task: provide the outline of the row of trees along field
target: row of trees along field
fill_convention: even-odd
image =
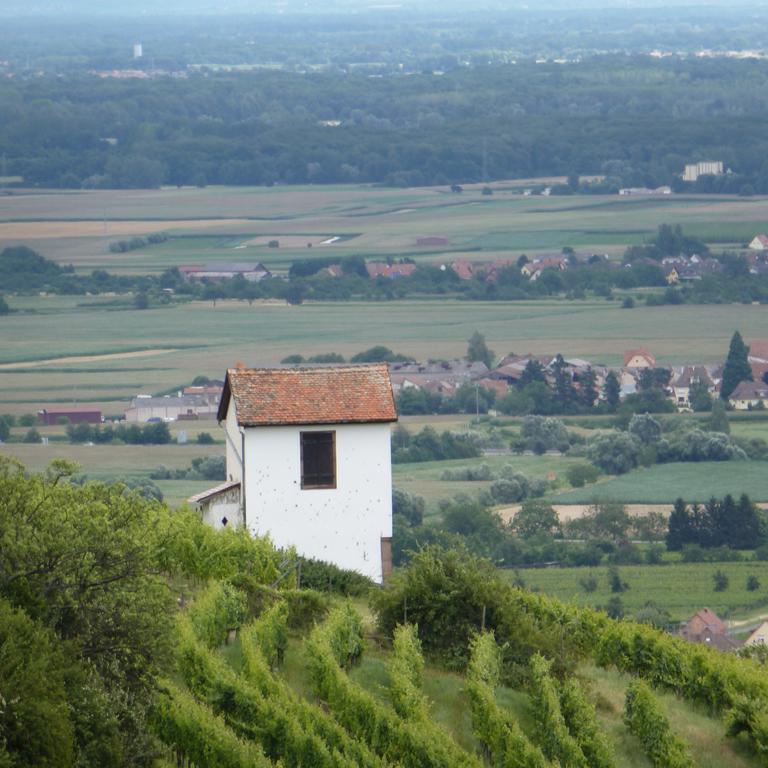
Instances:
[[[623,308],[632,309],[640,299],[652,306],[692,303],[757,302],[768,300],[768,276],[751,274],[746,260],[739,254],[726,252],[712,256],[721,266],[721,272],[704,274],[701,279],[678,286],[668,286],[660,262],[663,257],[681,253],[677,247],[658,248],[666,225],[646,245],[627,249],[623,265],[595,256],[586,261],[579,261],[569,247],[562,254],[571,261],[567,270],[547,269],[533,282],[519,271],[529,259],[525,254],[499,271],[490,282],[481,268],[468,280],[462,280],[452,269],[442,269],[434,264],[418,264],[411,275],[394,280],[382,277],[372,280],[368,276],[364,259],[359,256],[302,259],[291,264],[287,280],[278,276],[251,283],[242,276],[214,281],[187,281],[175,266],[158,275],[116,275],[99,268],[88,274],[76,273],[71,265],[62,266],[24,246],[7,247],[0,252],[0,273],[4,290],[10,293],[36,293],[42,290],[67,295],[115,293],[133,295],[117,302],[138,309],[168,305],[175,301],[202,299],[214,303],[224,298],[251,302],[260,299],[278,298],[298,305],[305,301],[390,300],[429,295],[448,295],[467,300],[517,300],[564,296],[570,299],[584,299],[588,296],[612,299],[616,290],[624,293]],[[331,276],[325,267],[340,261],[341,276]],[[634,298],[626,293],[636,288],[653,289]],[[10,307],[3,301],[0,314],[7,314]],[[698,253],[709,252],[704,244],[698,244]],[[686,237],[681,240],[696,242]]]
[[[80,75],[5,78],[0,85],[0,101],[9,105],[0,126],[8,174],[24,177],[26,184],[45,186],[148,188],[166,184],[239,184],[368,182],[411,186],[582,173],[606,175],[605,182],[584,191],[615,192],[619,187],[672,185],[685,187],[678,177],[687,161],[711,157],[721,158],[734,174],[700,179],[694,191],[768,193],[765,127],[768,111],[765,97],[768,67],[760,61],[597,56],[563,66],[522,61],[517,64],[455,69],[437,77],[430,73],[371,79],[366,72],[295,74],[262,70],[257,73],[205,72],[181,79],[161,78],[130,80]]]
[[[70,484],[71,466],[57,461],[42,475],[28,475],[19,464],[3,459],[0,476],[0,764],[5,768],[88,766],[144,766],[154,768],[187,763],[202,768],[261,766],[408,766],[616,766],[615,744],[601,732],[592,694],[575,675],[584,661],[620,670],[708,709],[713,717],[724,717],[730,734],[761,755],[766,748],[767,683],[759,664],[688,644],[639,623],[613,621],[603,613],[576,609],[510,585],[490,564],[463,551],[426,547],[381,590],[354,575],[311,561],[301,571],[302,584],[327,590],[297,589],[297,558],[243,532],[205,527],[195,513],[141,500],[120,485]],[[654,765],[683,765],[689,748],[675,736],[649,689],[637,683],[627,689],[626,723]],[[425,660],[435,675],[441,667],[464,675],[474,737],[459,742],[449,726],[436,724],[423,688]],[[339,602],[327,589],[370,598],[379,643],[394,643],[386,658],[387,685],[376,695],[352,676],[367,647],[360,615],[348,602]],[[531,716],[520,719],[496,696],[501,684],[519,691]],[[290,652],[294,672],[282,674]],[[224,645],[237,632],[237,647]]]

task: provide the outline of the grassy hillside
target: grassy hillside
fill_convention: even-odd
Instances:
[[[709,716],[707,712],[672,695],[657,692],[657,697],[674,731],[684,739],[696,765],[705,768],[744,768],[760,765],[759,761],[743,741],[726,739],[724,722]],[[643,752],[641,744],[627,729],[622,719],[625,692],[631,676],[585,663],[579,666],[576,673],[597,713],[599,724],[614,752],[618,768],[649,768],[651,763]],[[482,747],[473,730],[472,719],[464,676],[427,663],[423,675],[423,691],[429,701],[429,718],[446,729],[455,742],[470,753],[482,755]],[[368,639],[360,662],[349,670],[349,679],[391,713],[389,666],[392,660],[391,651]],[[320,703],[312,691],[313,686],[308,671],[307,649],[303,635],[292,634],[282,664],[276,672],[277,678],[285,681],[297,695],[314,704]],[[501,686],[496,691],[496,700],[529,736],[534,732],[534,725],[529,695],[525,690]],[[242,656],[238,640],[234,645],[224,646],[219,651],[233,669],[242,674]]]

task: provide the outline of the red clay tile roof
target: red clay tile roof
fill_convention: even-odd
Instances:
[[[636,349],[632,349],[625,352],[624,357],[624,366],[626,367],[633,357],[638,356],[645,358],[651,366],[656,366],[656,359],[645,347],[641,347]]]
[[[226,418],[230,400],[234,401],[238,425],[255,426],[389,422],[398,420],[387,364],[372,364],[328,367],[232,369],[228,370],[218,414],[220,422]]]
[[[749,350],[749,357],[755,359],[756,362],[762,360],[768,361],[768,341],[764,340],[755,340],[748,342]]]

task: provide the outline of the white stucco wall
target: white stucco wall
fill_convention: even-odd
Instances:
[[[242,481],[242,437],[238,426],[234,407],[230,407],[228,411],[225,426],[226,464],[227,480]]]
[[[221,495],[201,504],[202,519],[205,524],[209,525],[218,530],[224,528],[223,519],[227,518],[227,527],[238,528],[242,522],[240,511],[241,510],[239,488],[231,493]]]
[[[295,546],[300,554],[334,563],[340,567],[357,571],[379,582],[382,578],[381,537],[392,537],[390,424],[353,424],[303,427],[290,426],[246,428],[245,437],[245,474],[244,483],[246,523],[254,533],[269,534],[278,547]],[[335,431],[337,484],[335,489],[301,489],[300,431]],[[228,474],[235,474],[228,465]]]

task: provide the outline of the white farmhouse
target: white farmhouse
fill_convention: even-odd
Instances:
[[[398,419],[386,364],[329,367],[228,369],[217,417],[226,429],[227,484],[193,499],[202,505],[205,521],[216,526],[244,524],[256,534],[269,534],[277,547],[294,547],[301,555],[328,561],[381,582],[391,567],[392,499],[390,424]],[[240,501],[235,515],[233,492]]]

